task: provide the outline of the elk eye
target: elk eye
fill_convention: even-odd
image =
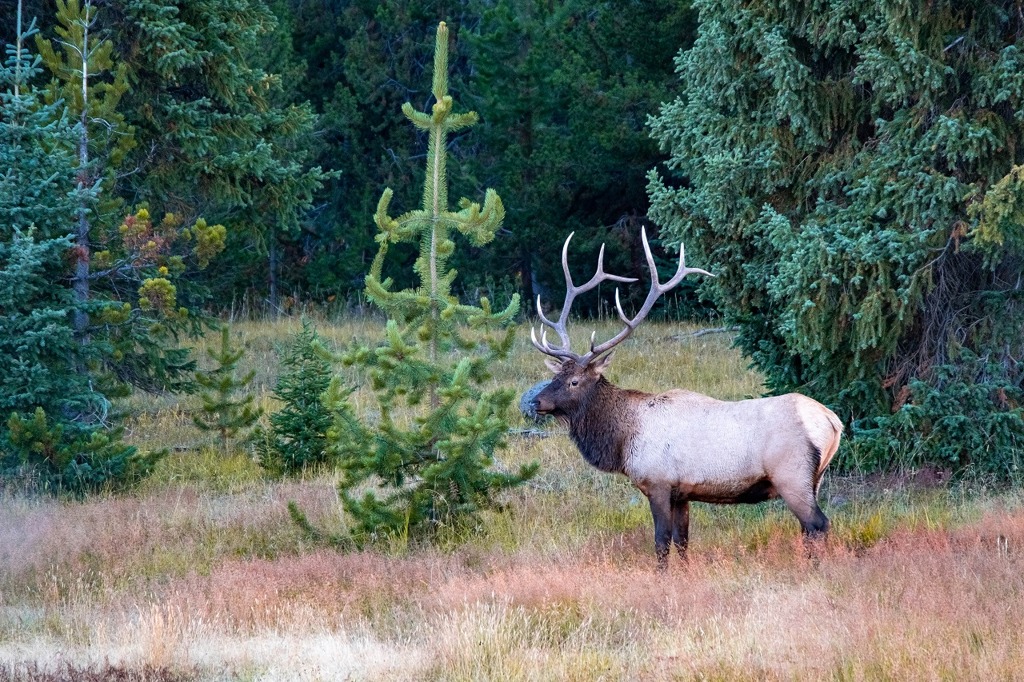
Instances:
[[[576,386],[579,384],[579,380],[578,379],[574,379],[570,381],[572,386]]]

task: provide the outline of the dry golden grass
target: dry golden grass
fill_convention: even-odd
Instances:
[[[105,670],[130,671],[123,679],[368,680],[579,680],[657,679],[704,680],[1017,679],[1024,659],[1019,615],[1024,609],[1024,515],[1019,493],[909,487],[896,478],[886,483],[831,477],[821,495],[835,528],[828,544],[804,549],[794,520],[781,506],[695,507],[691,560],[673,563],[667,576],[655,573],[647,503],[623,480],[590,470],[563,433],[546,438],[513,438],[498,460],[503,467],[540,459],[542,472],[528,487],[507,494],[505,512],[491,514],[463,543],[442,548],[406,547],[343,554],[309,544],[287,518],[287,501],[295,500],[322,526],[339,529],[343,523],[331,471],[294,482],[269,482],[242,452],[226,459],[204,446],[203,437],[189,426],[193,399],[135,398],[130,436],[142,446],[181,446],[135,494],[71,502],[4,495],[0,507],[0,679],[72,679]],[[674,341],[677,327],[648,325],[616,356],[612,380],[647,391],[682,385],[728,399],[760,393],[760,382],[721,335]],[[238,324],[267,407],[278,356],[299,322]],[[496,382],[522,390],[546,374],[522,333],[513,360],[496,371]],[[328,344],[375,332],[372,319],[318,327]]]

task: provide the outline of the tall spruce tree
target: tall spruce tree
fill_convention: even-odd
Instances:
[[[727,315],[742,327],[737,342],[765,374],[772,391],[802,389],[836,408],[857,434],[854,451],[867,466],[891,463],[898,452],[906,465],[927,461],[960,467],[970,464],[1005,475],[1018,465],[1024,436],[1021,354],[1024,350],[1021,268],[1024,263],[1024,231],[1020,229],[1024,136],[1024,18],[1016,1],[835,2],[825,12],[818,3],[794,0],[772,3],[698,1],[701,28],[693,49],[678,56],[681,95],[653,120],[654,135],[669,154],[669,180],[651,175],[652,215],[689,248],[701,251],[719,276],[708,285]]]
[[[476,306],[461,304],[451,291],[457,273],[447,265],[455,250],[454,230],[479,246],[492,240],[505,212],[496,192],[487,189],[483,206],[462,198],[457,211],[449,210],[446,161],[449,135],[476,123],[476,113],[456,113],[447,85],[449,32],[444,22],[437,27],[432,91],[435,101],[429,113],[421,113],[406,102],[402,112],[429,140],[421,208],[393,218],[388,213],[393,193],[389,188],[382,194],[375,216],[379,249],[366,278],[366,295],[388,315],[385,340],[376,347],[355,347],[345,357],[345,362],[366,369],[381,414],[376,424],[360,417],[336,381],[327,401],[339,415],[331,436],[345,475],[338,488],[352,521],[351,532],[358,543],[378,536],[436,537],[439,531],[465,528],[482,509],[494,505],[498,491],[521,484],[535,473],[536,465],[521,467],[517,474],[492,470],[493,453],[503,445],[513,393],[507,390],[483,391],[493,364],[508,355],[515,331],[508,326],[519,307],[515,296],[503,311],[493,313],[486,297]],[[398,291],[384,274],[385,261],[391,246],[407,241],[420,246],[414,268],[418,286]]]
[[[190,226],[171,213],[154,225],[145,207],[126,217],[123,199],[117,193],[119,176],[125,174],[123,165],[136,144],[135,128],[127,123],[120,103],[129,90],[126,64],[118,55],[101,21],[104,17],[89,0],[58,0],[53,40],[35,36],[43,62],[52,75],[46,98],[77,123],[73,144],[79,201],[74,226],[74,247],[69,253],[71,263],[70,282],[77,303],[73,324],[78,341],[102,361],[76,365],[78,373],[102,377],[103,391],[109,395],[124,393],[129,384],[151,390],[186,388],[194,366],[188,349],[180,346],[180,335],[197,335],[201,328],[194,299],[190,300],[188,282],[224,246],[225,232],[223,226],[208,226],[202,218]]]
[[[26,41],[35,32],[33,27],[22,28],[19,14],[16,42],[6,46],[7,58],[0,68],[0,247],[0,364],[7,369],[0,374],[0,409],[5,416],[13,412],[28,414],[41,406],[47,414],[69,416],[94,409],[101,400],[86,378],[68,370],[86,361],[86,350],[72,342],[71,321],[77,308],[66,283],[64,257],[71,244],[74,219],[81,204],[94,200],[93,188],[76,189],[74,146],[78,133],[59,103],[48,103],[31,81],[40,73],[40,59],[31,53]]]
[[[73,332],[73,317],[81,308],[69,285],[66,266],[74,224],[83,206],[94,206],[95,188],[78,182],[77,146],[81,128],[72,124],[62,101],[48,101],[32,82],[39,73],[40,58],[31,56],[25,41],[34,31],[23,27],[18,13],[15,42],[7,46],[7,59],[0,68],[0,213],[0,353],[0,410],[6,416],[0,422],[0,474],[26,476],[47,490],[80,493],[129,484],[147,473],[162,453],[142,455],[119,441],[119,430],[106,428],[110,402],[96,387],[92,376],[79,370],[99,358],[96,348],[78,343]]]
[[[95,1],[89,38],[112,43],[110,74],[96,83],[128,85],[116,106],[117,122],[105,115],[97,117],[112,125],[93,125],[89,138],[94,158],[114,153],[115,171],[107,177],[97,168],[92,179],[104,180],[104,190],[93,228],[100,222],[116,228],[124,214],[145,206],[156,216],[171,213],[187,226],[199,218],[228,226],[228,247],[235,257],[218,261],[201,274],[190,273],[178,282],[178,297],[188,309],[208,303],[214,290],[219,306],[244,287],[266,293],[281,269],[280,258],[271,247],[276,240],[289,245],[315,229],[310,215],[313,193],[330,174],[310,167],[309,156],[318,128],[316,115],[294,95],[298,88],[289,48],[269,49],[268,41],[274,39],[277,21],[266,0],[185,0],[170,4],[147,0]],[[26,11],[39,17],[42,35],[52,41],[54,56],[68,65],[65,48],[55,41],[66,25],[56,17],[54,0],[25,0]],[[0,36],[9,41],[14,13],[7,3],[0,3]],[[109,211],[117,200],[132,208]],[[270,268],[271,254],[278,258],[277,271]]]
[[[101,201],[88,201],[83,198],[78,206],[74,237],[72,288],[78,304],[74,318],[75,334],[84,346],[89,342],[90,265],[94,223],[121,203],[111,193],[117,161],[135,144],[132,132],[117,109],[120,98],[128,89],[124,67],[112,59],[113,44],[108,40],[100,40],[96,34],[96,12],[91,0],[57,0],[56,44],[38,36],[36,41],[44,63],[54,75],[50,95],[51,101],[62,101],[68,114],[78,119],[76,147],[77,159],[77,183],[79,192],[90,188],[103,189]],[[94,131],[103,130],[105,144],[98,144]],[[97,211],[102,203],[108,211]]]

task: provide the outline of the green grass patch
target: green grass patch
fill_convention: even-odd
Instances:
[[[264,471],[249,453],[240,450],[236,450],[226,454],[215,446],[206,446],[198,449],[172,453],[159,462],[150,478],[144,483],[142,493],[158,491],[170,487],[189,485],[209,490],[223,492],[243,489],[264,481]]]

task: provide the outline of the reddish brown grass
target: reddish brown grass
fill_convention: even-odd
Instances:
[[[525,679],[549,669],[567,677],[574,664],[609,666],[615,677],[643,678],[802,679],[891,677],[909,679],[1013,677],[1022,659],[1018,613],[1024,608],[1024,574],[1019,548],[1024,546],[1024,513],[993,510],[977,523],[953,529],[899,530],[867,550],[854,550],[837,541],[808,550],[781,532],[756,551],[710,545],[662,575],[656,572],[641,531],[628,531],[615,547],[556,557],[532,552],[482,554],[469,548],[449,553],[423,549],[395,558],[372,552],[345,554],[322,550],[272,557],[220,558],[205,571],[121,584],[109,570],[99,581],[105,587],[47,588],[39,583],[36,596],[60,618],[92,620],[78,636],[90,651],[105,643],[127,663],[179,666],[210,659],[211,641],[238,642],[274,635],[285,640],[337,632],[378,652],[407,650],[402,660],[372,670],[397,677],[487,676],[512,663]],[[215,500],[184,494],[155,500],[107,500],[100,515],[92,503],[77,505],[74,524],[62,516],[67,507],[21,509],[20,569],[32,571],[48,564],[51,575],[109,562],[124,569],[134,565],[125,542],[138,549],[173,540],[184,520],[174,517],[174,509],[203,507],[208,523],[246,526],[281,504],[264,499],[264,508],[220,507]],[[488,668],[479,668],[464,644],[475,637],[489,642]],[[133,652],[110,645],[128,633],[140,646]],[[50,531],[33,545],[23,528]],[[222,652],[221,665],[237,665],[229,652]],[[315,503],[322,491],[305,491],[307,502]]]

